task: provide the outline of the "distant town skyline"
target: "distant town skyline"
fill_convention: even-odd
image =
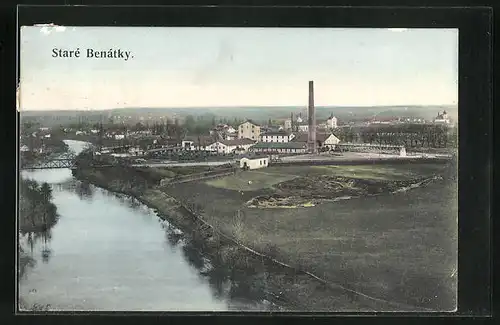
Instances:
[[[307,84],[310,79],[315,82],[315,105],[320,106],[383,106],[458,105],[458,29],[348,29],[284,28],[157,28],[135,27],[41,27],[31,26],[21,28],[20,55],[20,110],[101,110],[134,107],[237,107],[260,106],[307,106]],[[117,57],[117,49],[130,52],[130,59],[85,57],[88,49],[105,50]],[[55,58],[53,49],[80,50],[80,58]]]

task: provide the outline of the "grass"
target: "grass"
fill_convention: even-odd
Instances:
[[[262,243],[269,243],[276,246],[284,262],[303,266],[319,276],[380,298],[432,308],[450,310],[454,308],[456,279],[450,276],[456,266],[457,252],[457,184],[443,181],[402,193],[390,194],[289,209],[261,209],[243,208],[244,203],[256,196],[275,193],[273,185],[296,177],[327,174],[351,177],[367,177],[377,179],[396,179],[429,176],[441,170],[444,165],[420,165],[374,166],[269,167],[262,171],[248,171],[232,176],[210,181],[181,184],[166,189],[168,193],[184,202],[193,202],[202,206],[204,218],[211,224],[232,232],[250,247],[263,247]],[[238,210],[242,212],[239,220],[234,219]]]
[[[383,167],[379,167],[375,168],[368,166],[316,166],[313,168],[322,169],[326,172],[333,175],[338,176],[357,178],[379,180],[399,180],[404,179],[413,178],[417,175],[408,171],[395,170],[395,168]]]
[[[313,168],[326,170],[332,174],[338,176],[369,179],[380,180],[403,180],[416,178],[424,176],[429,176],[435,172],[440,172],[443,166],[434,166],[430,167],[424,165],[417,169],[411,167],[411,165],[387,166],[361,166],[315,166]]]
[[[335,165],[313,166],[290,166],[270,167],[266,169],[266,173],[271,174],[291,174],[305,177],[312,176],[329,175],[338,176],[379,180],[402,180],[420,177],[430,176],[437,172],[441,172],[445,165],[433,164],[396,164],[392,165],[384,164],[375,164],[373,165]]]
[[[404,194],[391,195],[338,202],[309,208],[306,214],[302,209],[292,209],[279,211],[273,210],[247,211],[247,220],[252,221],[252,226],[268,240],[278,245],[279,249],[292,260],[302,259],[307,261],[307,268],[332,281],[343,283],[367,293],[387,299],[403,301],[411,304],[445,308],[450,308],[454,295],[450,283],[454,282],[449,276],[456,265],[456,227],[456,198],[453,193],[453,186],[435,184],[427,188],[420,188]]]
[[[254,191],[272,187],[274,185],[298,177],[294,175],[282,175],[274,174],[258,171],[242,171],[233,175],[211,180],[205,182],[205,184],[215,187],[237,191]]]

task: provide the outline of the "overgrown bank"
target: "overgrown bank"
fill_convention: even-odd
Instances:
[[[50,238],[50,232],[58,220],[57,208],[52,202],[52,189],[48,183],[44,183],[40,184],[34,180],[21,178],[19,184],[19,200],[18,223],[19,238],[27,239],[25,246],[19,239],[18,249],[18,278],[22,279],[26,274],[28,269],[35,266],[36,262],[33,256],[33,248],[35,241]],[[39,304],[30,305],[26,304],[22,297],[19,297],[19,309],[23,311],[41,311],[48,310],[50,306]],[[42,254],[43,259],[46,260],[50,257],[50,252],[44,250]]]

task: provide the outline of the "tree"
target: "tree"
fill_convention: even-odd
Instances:
[[[191,115],[187,115],[189,116],[186,116],[184,123],[185,128],[190,132],[193,131],[196,125],[196,122],[193,116]]]
[[[44,182],[41,186],[39,191],[43,198],[45,202],[50,202],[52,199],[52,189],[50,185],[48,183]]]
[[[137,122],[135,125],[135,130],[138,131],[142,131],[146,128],[144,126],[141,122]]]
[[[196,125],[195,129],[194,130],[194,134],[199,135],[205,133],[205,130],[206,128],[200,125]]]

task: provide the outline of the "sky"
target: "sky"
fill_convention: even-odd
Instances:
[[[187,28],[153,27],[60,27],[23,26],[21,30],[20,49],[20,79],[19,106],[21,110],[97,110],[128,107],[300,106],[308,104],[308,80],[314,80],[316,106],[436,105],[456,105],[458,100],[458,29],[372,29],[308,28]],[[88,48],[96,50],[119,49],[132,52],[130,60],[86,58]],[[53,48],[81,51],[80,58],[52,58]]]

